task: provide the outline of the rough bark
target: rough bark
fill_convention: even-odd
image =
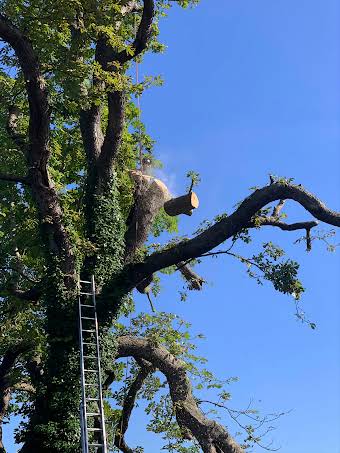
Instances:
[[[130,171],[130,175],[135,184],[134,201],[134,205],[131,211],[128,221],[128,228],[125,237],[125,261],[130,263],[133,259],[135,251],[143,245],[147,239],[156,216],[165,203],[171,196],[167,188],[163,182],[157,179],[136,170],[137,171]]]

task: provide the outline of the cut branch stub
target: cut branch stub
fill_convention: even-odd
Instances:
[[[191,216],[194,209],[198,208],[199,204],[199,200],[195,192],[189,192],[188,194],[175,198],[171,199],[164,204],[164,209],[166,213],[170,216],[176,216],[180,214],[183,214]]]
[[[139,293],[144,294],[148,294],[151,290],[151,284],[153,280],[153,276],[152,274],[146,278],[139,283],[136,287]]]

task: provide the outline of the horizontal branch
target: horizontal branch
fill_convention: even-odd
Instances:
[[[254,222],[250,222],[245,226],[248,228],[264,226],[272,226],[277,227],[285,231],[294,231],[303,229],[308,230],[316,226],[320,223],[317,221],[310,221],[298,222],[290,224],[283,222],[272,216],[269,217],[256,217],[256,220]]]
[[[4,181],[9,182],[19,183],[23,184],[28,185],[30,184],[28,178],[26,177],[16,175],[12,175],[1,173],[0,174],[0,181]]]
[[[186,261],[197,257],[208,252],[228,239],[232,237],[252,222],[252,219],[258,211],[270,203],[277,200],[291,199],[298,203],[308,211],[317,219],[331,225],[340,226],[340,214],[329,209],[316,197],[312,194],[306,191],[303,187],[296,185],[281,183],[274,183],[255,191],[241,203],[234,213],[227,217],[225,217],[192,239],[183,241],[176,245],[168,249],[153,254],[147,257],[144,262],[133,265],[125,269],[129,279],[128,284],[130,290],[148,275],[162,269],[176,264],[182,261]],[[283,229],[298,229],[296,224],[290,227],[275,220],[275,225]]]
[[[36,302],[38,301],[42,294],[42,289],[41,285],[37,285],[27,290],[23,290],[13,287],[0,287],[0,297],[1,297],[13,296],[21,300],[27,301]]]
[[[143,359],[149,362],[166,376],[176,416],[177,421],[181,429],[190,437],[190,433],[197,439],[204,453],[243,453],[243,449],[236,443],[223,426],[207,418],[199,408],[193,395],[191,385],[186,373],[186,367],[184,362],[178,359],[171,354],[162,346],[157,346],[143,338],[138,338],[130,336],[123,336],[118,338],[118,342],[117,357],[124,357],[131,356],[137,359]]]

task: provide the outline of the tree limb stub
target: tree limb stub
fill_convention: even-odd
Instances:
[[[123,336],[118,338],[118,346],[117,357],[123,357],[132,356],[136,359],[143,359],[147,361],[162,372],[166,376],[178,424],[185,431],[190,431],[200,444],[204,453],[215,453],[219,452],[228,453],[244,453],[244,451],[229,434],[223,426],[207,418],[199,408],[193,395],[191,385],[186,373],[186,368],[184,363],[169,353],[165,348],[151,344],[146,339],[129,336]]]
[[[182,214],[192,216],[192,210],[196,209],[199,205],[199,201],[197,195],[193,192],[189,192],[189,193],[179,197],[171,199],[165,202],[164,207],[165,212],[170,216],[176,216]]]
[[[192,268],[187,264],[185,262],[181,262],[177,264],[177,268],[181,273],[188,283],[189,289],[196,290],[201,290],[203,285],[205,281],[201,276],[194,272]]]
[[[127,261],[131,260],[136,249],[142,246],[147,239],[149,233],[153,222],[160,209],[171,196],[165,184],[161,181],[148,175],[144,175],[141,171],[134,170],[129,172],[130,176],[135,184],[134,208],[131,215],[125,238],[126,248],[125,252]]]
[[[292,199],[301,205],[317,219],[331,225],[340,226],[340,214],[327,208],[317,197],[307,191],[301,186],[283,183],[274,183],[255,191],[241,203],[239,207],[229,216],[222,219],[192,239],[184,241],[168,249],[153,254],[147,257],[143,263],[139,263],[130,267],[129,271],[131,288],[148,275],[153,273],[159,270],[176,264],[182,261],[186,261],[208,252],[226,240],[238,233],[242,228],[246,228],[258,211],[268,204],[274,201],[284,199]]]

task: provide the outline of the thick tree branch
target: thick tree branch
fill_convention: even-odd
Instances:
[[[119,421],[117,424],[117,430],[115,436],[114,443],[116,447],[120,449],[124,453],[133,453],[134,450],[129,447],[126,443],[125,438],[125,434],[127,430],[131,414],[135,404],[138,393],[142,387],[146,379],[155,369],[151,364],[140,358],[138,361],[141,367],[137,375],[132,383],[124,400],[122,409],[122,413]]]
[[[7,294],[12,295],[18,298],[18,299],[27,301],[36,302],[38,301],[42,294],[42,290],[40,286],[36,286],[26,290],[14,289],[16,288],[4,290],[4,294],[9,295]]]
[[[142,16],[141,21],[138,28],[135,39],[132,45],[132,53],[128,52],[125,50],[121,52],[116,56],[115,60],[122,64],[123,64],[135,57],[145,50],[149,41],[151,35],[152,29],[152,25],[155,9],[154,0],[143,0],[144,3]]]
[[[25,78],[29,107],[29,142],[27,155],[28,175],[32,193],[38,207],[41,223],[48,239],[49,251],[64,258],[63,267],[65,274],[70,275],[74,274],[74,261],[71,244],[62,222],[62,212],[56,191],[50,180],[47,167],[48,160],[50,155],[49,144],[50,113],[47,90],[45,81],[41,74],[37,57],[29,40],[11,21],[0,13],[0,38],[9,44],[14,50]],[[67,282],[72,280],[67,276]]]
[[[99,184],[102,185],[109,181],[112,175],[113,168],[113,164],[120,146],[124,124],[124,116],[126,96],[124,92],[120,91],[115,91],[108,94],[108,122],[104,139],[100,155],[97,162],[97,165],[99,177]]]
[[[99,186],[104,186],[110,179],[112,175],[113,166],[121,141],[124,124],[124,116],[126,97],[124,91],[115,91],[117,90],[108,93],[108,122],[103,143],[97,164],[98,172]],[[115,63],[123,65],[138,55],[146,49],[151,33],[155,7],[153,0],[144,0],[144,4],[142,16],[131,50],[118,52],[108,44],[106,37],[102,37],[98,40],[96,48],[96,59],[105,71],[117,71]],[[90,124],[92,129],[96,125],[95,120],[96,116],[92,113]],[[92,147],[95,142],[92,137]]]
[[[46,84],[40,72],[38,61],[34,52],[31,44],[18,28],[13,25],[3,14],[0,14],[0,37],[10,45],[14,50],[18,59],[25,78],[26,85],[26,89],[28,96],[30,115],[29,134],[30,141],[29,152],[30,156],[29,163],[32,167],[39,168],[44,175],[45,183],[48,179],[46,166],[49,156],[48,142],[49,134],[50,115],[48,103]]]
[[[193,395],[191,385],[186,373],[186,368],[184,363],[172,355],[164,348],[160,346],[156,346],[143,338],[138,338],[130,336],[118,337],[118,346],[117,357],[124,357],[131,356],[137,359],[143,359],[149,362],[166,376],[178,424],[188,436],[188,431],[197,439],[204,453],[215,453],[219,452],[228,453],[243,453],[243,449],[239,446],[229,434],[226,429],[216,422],[208,419],[199,408]]]
[[[252,222],[252,219],[258,211],[268,204],[276,200],[291,199],[297,202],[313,215],[316,219],[335,226],[340,226],[340,214],[329,209],[316,197],[300,186],[290,184],[279,183],[278,182],[257,190],[244,200],[235,212],[229,216],[222,219],[192,239],[184,241],[171,248],[155,253],[146,258],[145,261],[126,268],[125,272],[129,275],[127,283],[130,290],[132,288],[147,276],[159,270],[176,264],[182,261],[186,261],[197,257],[211,250],[233,236]],[[289,229],[293,227],[286,227],[280,224],[280,227]],[[275,225],[278,226],[277,219]],[[106,289],[110,292],[110,287]]]
[[[101,107],[93,104],[90,109],[85,111],[81,111],[80,116],[80,128],[82,136],[85,151],[87,155],[88,165],[93,166],[98,157],[103,143],[103,134],[101,128]]]

